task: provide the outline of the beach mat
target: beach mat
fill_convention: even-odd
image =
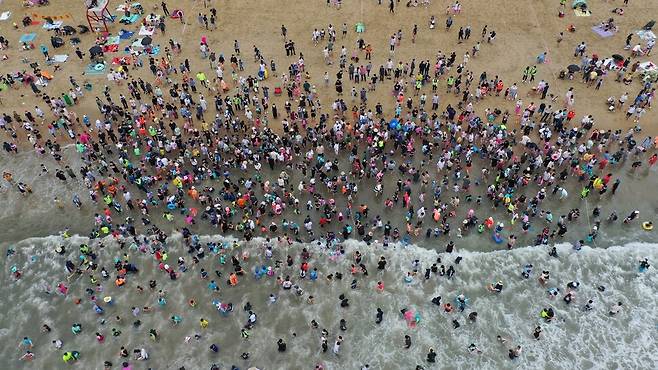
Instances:
[[[137,2],[135,2],[129,5],[127,4],[120,4],[116,9],[117,12],[125,12],[125,10],[130,10],[141,6],[141,3]]]
[[[131,63],[131,58],[127,57],[116,57],[112,58],[112,64],[115,65],[120,65],[124,63],[129,64]]]
[[[96,64],[92,63],[93,64],[89,64],[85,70],[85,74],[88,75],[101,75],[105,74],[105,65],[101,63]]]
[[[105,44],[108,45],[117,45],[119,44],[121,39],[120,36],[109,36],[107,39]]]
[[[28,43],[33,41],[36,37],[37,36],[36,33],[31,33],[27,34],[23,34],[20,38],[19,41],[21,43]]]
[[[56,21],[51,24],[50,23],[44,22],[43,28],[47,30],[51,30],[60,28],[63,24],[63,21]]]
[[[639,30],[635,32],[639,37],[641,39],[644,41],[648,41],[654,39],[656,39],[656,35],[650,30]]]
[[[134,34],[134,32],[128,31],[122,29],[119,33],[119,35],[120,39],[125,40],[130,39]]]
[[[611,37],[615,35],[615,32],[609,31],[607,31],[602,28],[598,26],[594,26],[593,28],[592,26],[592,31],[593,31],[600,36],[604,38]]]
[[[119,45],[117,44],[107,44],[102,47],[103,52],[106,53],[118,52],[119,50]]]
[[[54,62],[61,63],[66,62],[68,58],[68,55],[54,55],[54,57],[52,58]]]
[[[155,27],[151,27],[141,26],[139,33],[140,36],[151,36],[153,35],[155,31]]]
[[[587,17],[591,16],[591,11],[588,10],[584,11],[582,11],[579,7],[578,9],[574,9],[574,14],[579,17]]]
[[[133,24],[134,23],[139,19],[140,15],[138,14],[131,14],[130,17],[122,16],[119,21],[121,23]]]

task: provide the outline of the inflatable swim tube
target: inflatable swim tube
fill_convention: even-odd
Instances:
[[[502,243],[503,240],[499,233],[493,233],[492,238],[496,244],[498,244]]]
[[[642,223],[642,228],[647,231],[649,231],[653,230],[653,223],[651,221],[647,221]]]

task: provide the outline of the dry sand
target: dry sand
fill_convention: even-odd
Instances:
[[[168,20],[166,35],[156,33],[153,43],[165,46],[171,37],[183,44],[183,54],[190,59],[194,71],[202,67],[208,76],[215,76],[207,63],[199,58],[198,45],[202,35],[207,35],[212,49],[229,57],[233,49],[233,39],[240,39],[246,74],[256,75],[257,66],[253,61],[253,45],[257,45],[267,59],[274,59],[280,72],[297,59],[285,57],[280,27],[286,25],[289,37],[295,41],[297,51],[304,54],[306,64],[326,110],[335,97],[333,86],[338,65],[324,66],[321,46],[312,46],[311,33],[314,28],[326,28],[330,22],[337,28],[339,35],[335,46],[336,54],[344,44],[351,53],[359,36],[353,29],[354,23],[362,21],[366,24],[365,41],[374,46],[373,65],[375,69],[390,57],[408,63],[412,58],[433,60],[438,50],[447,53],[456,51],[458,61],[479,39],[483,25],[498,33],[494,44],[483,42],[480,55],[469,62],[467,68],[473,71],[476,79],[482,71],[487,71],[489,78],[499,74],[507,86],[514,82],[520,82],[523,68],[534,63],[536,56],[547,50],[550,62],[539,66],[537,80],[544,79],[550,83],[550,91],[558,96],[560,104],[565,91],[572,86],[576,89],[576,120],[586,114],[593,114],[599,128],[625,128],[631,125],[622,112],[608,113],[605,101],[611,95],[618,96],[627,90],[631,100],[640,88],[639,82],[626,86],[608,77],[599,91],[584,86],[578,77],[572,81],[557,80],[557,74],[567,65],[580,62],[573,55],[573,47],[583,40],[588,44],[588,52],[604,56],[616,53],[627,55],[623,48],[626,35],[638,29],[651,19],[649,14],[658,14],[658,4],[650,0],[631,0],[624,15],[614,17],[620,28],[618,35],[603,39],[589,29],[592,25],[613,15],[610,10],[623,2],[591,0],[592,17],[576,17],[568,7],[565,18],[557,18],[558,1],[464,1],[462,13],[456,16],[450,32],[445,31],[446,7],[453,2],[433,0],[430,7],[407,8],[399,1],[394,15],[389,13],[387,0],[377,6],[377,0],[345,1],[340,10],[326,5],[325,1],[254,0],[232,1],[207,0],[208,8],[204,8],[204,0],[169,2],[169,11],[179,7],[187,13],[185,26],[174,20]],[[69,44],[54,50],[49,42],[49,32],[39,26],[21,27],[20,22],[24,15],[71,15],[64,22],[69,25],[86,24],[85,9],[81,1],[51,0],[50,6],[27,8],[21,7],[19,0],[0,4],[0,11],[12,10],[12,19],[0,23],[0,33],[11,40],[10,50],[0,51],[10,57],[1,64],[4,73],[30,68],[20,60],[26,58],[40,62],[45,70],[52,71],[52,67],[43,65],[44,59],[37,47],[42,43],[47,44],[51,54],[70,54],[69,59],[44,91],[52,96],[69,89],[68,76],[72,75],[80,82],[87,80],[95,86],[91,94],[99,94],[107,82],[104,75],[80,76],[89,60],[80,61],[74,53],[74,47]],[[28,110],[40,102],[30,89],[23,87],[18,90],[1,92],[2,110],[7,112]],[[389,113],[394,108],[390,83],[378,84],[377,92],[368,94],[371,105],[381,102]],[[208,13],[212,6],[218,10],[218,30],[208,31],[199,26],[195,16],[200,12]],[[22,52],[17,42],[23,32],[37,32],[36,50]],[[512,108],[513,104],[497,98],[488,98],[476,106],[479,112],[488,107]],[[388,38],[399,29],[403,31],[402,43],[393,56],[388,53]],[[87,94],[77,108],[77,113],[97,114],[94,99]],[[473,29],[471,39],[461,44],[457,44],[457,29],[468,24]],[[655,133],[656,110],[647,112],[642,120],[645,130]],[[93,34],[81,35],[81,50],[86,51],[95,43]],[[146,12],[160,12],[159,1],[143,1]],[[525,96],[530,84],[521,86],[520,93],[525,105],[539,99]],[[115,33],[121,28],[137,31],[138,25],[126,26],[115,23],[110,25],[110,32]],[[446,97],[441,81],[441,105],[458,100],[454,96]],[[411,43],[411,29],[415,23],[420,27],[416,44]],[[131,73],[152,81],[150,72],[145,68]],[[437,16],[437,28],[431,31],[427,25],[431,15]],[[343,23],[349,24],[349,33],[344,40],[340,35],[340,28]],[[263,84],[271,87],[280,84],[280,80],[272,76]],[[332,84],[324,89],[323,73],[329,71]],[[564,41],[558,46],[556,38],[560,30],[565,33]],[[281,109],[286,97],[272,99]],[[566,32],[568,23],[578,27],[575,33]],[[110,1],[113,14],[120,1]],[[345,78],[345,91],[349,92],[352,84]],[[112,87],[113,95],[118,96],[120,88]],[[19,30],[12,29],[11,22],[19,23]],[[108,58],[120,56],[120,52],[107,54]],[[274,128],[279,123],[269,120]]]

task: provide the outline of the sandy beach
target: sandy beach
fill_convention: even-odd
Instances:
[[[0,242],[6,252],[0,303],[3,363],[10,368],[161,369],[290,369],[577,368],[643,368],[658,361],[652,309],[658,281],[653,223],[658,201],[650,189],[657,185],[655,81],[640,72],[654,60],[651,43],[636,34],[658,13],[658,5],[648,0],[588,1],[589,17],[558,1],[476,2],[428,1],[429,5],[390,1],[187,0],[179,2],[146,1],[129,9],[136,22],[120,24],[122,2],[109,1],[108,34],[79,31],[87,23],[84,3],[52,0],[43,6],[1,1],[0,35],[10,44],[0,50],[3,79],[0,88],[2,123]],[[144,46],[139,30],[151,13],[165,19]],[[59,35],[42,27],[52,20],[75,28],[74,35]],[[105,54],[92,63],[89,49],[98,44]],[[88,73],[100,61],[106,62],[102,73]],[[65,44],[55,49],[50,36],[60,37]],[[67,55],[66,63],[50,61],[56,55]],[[605,37],[591,29],[597,25],[609,32]],[[33,40],[21,45],[20,37],[32,34]],[[170,16],[181,9],[183,21]],[[111,62],[124,57],[125,66]]]

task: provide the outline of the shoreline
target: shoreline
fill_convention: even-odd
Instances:
[[[365,370],[455,368],[563,367],[590,368],[601,362],[616,368],[639,368],[655,361],[657,339],[654,324],[658,250],[652,229],[658,209],[658,129],[655,105],[658,68],[650,64],[656,34],[637,32],[658,9],[655,0],[631,0],[630,6],[592,1],[586,14],[559,3],[519,0],[509,7],[496,2],[429,1],[427,6],[414,6],[416,0],[358,1],[241,0],[127,5],[104,1],[113,19],[106,32],[84,31],[85,6],[58,0],[34,8],[0,1],[1,22],[0,61],[6,74],[0,77],[0,170],[0,228],[6,253],[0,311],[1,355],[9,368],[55,368],[62,364],[107,370],[157,368]],[[655,68],[655,81],[643,80],[642,68]],[[51,21],[63,21],[61,29],[49,30]]]

